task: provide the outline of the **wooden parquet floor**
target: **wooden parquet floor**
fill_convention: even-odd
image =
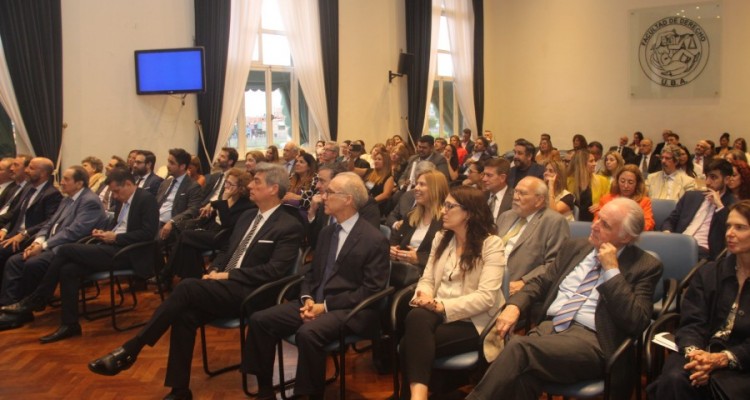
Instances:
[[[36,314],[36,320],[19,329],[0,332],[0,399],[69,399],[73,400],[86,399],[104,400],[127,399],[161,399],[169,390],[162,385],[166,369],[169,340],[168,332],[153,348],[145,347],[134,366],[114,377],[99,376],[88,371],[87,363],[119,346],[137,331],[117,332],[112,328],[109,318],[91,321],[81,318],[83,335],[55,343],[43,345],[37,339],[56,330],[59,324],[59,309],[48,307],[44,312]],[[347,358],[347,399],[386,399],[392,392],[391,375],[378,375],[373,366],[369,352],[361,354],[349,351]],[[241,376],[236,370],[214,377],[208,377],[202,370],[200,341],[197,337],[192,366],[191,388],[195,399],[245,399],[241,386]],[[212,368],[239,362],[239,330],[223,330],[207,328],[209,361]],[[138,292],[139,303],[136,310],[120,315],[124,324],[147,319],[160,302],[158,295],[148,292]],[[291,348],[285,350],[285,373],[294,375],[296,352]],[[338,399],[338,382],[327,386],[326,399]],[[103,304],[109,297],[102,295],[94,304]],[[255,389],[255,379],[249,376],[250,390]],[[329,360],[329,376],[334,369]]]

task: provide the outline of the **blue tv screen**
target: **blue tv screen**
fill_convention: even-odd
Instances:
[[[151,50],[135,50],[136,82],[137,95],[148,94],[201,93],[205,91],[204,56],[202,46],[192,48],[161,49]]]

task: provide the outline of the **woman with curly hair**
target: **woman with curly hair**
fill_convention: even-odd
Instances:
[[[443,231],[436,234],[426,268],[416,287],[414,295],[410,302],[412,308],[405,318],[405,331],[400,348],[403,369],[401,398],[427,399],[433,359],[460,353],[475,349],[481,332],[505,301],[500,289],[505,268],[504,247],[502,241],[496,234],[496,228],[483,191],[470,187],[458,186],[452,189],[442,208]],[[492,361],[498,354],[502,345],[501,341],[487,341],[484,346],[485,359]]]
[[[747,162],[739,160],[732,161],[733,171],[733,175],[728,179],[727,186],[734,196],[737,201],[750,199],[750,167]]]
[[[655,220],[653,215],[652,204],[650,199],[647,194],[645,181],[639,168],[633,164],[627,164],[617,174],[608,194],[604,195],[599,202],[599,209],[612,200],[618,197],[626,197],[633,200],[639,204],[643,211],[645,220],[644,231],[650,231],[655,228]],[[598,220],[598,211],[594,217],[594,221]]]
[[[406,147],[403,143],[401,143],[394,146],[390,153],[390,158],[391,174],[393,177],[395,182],[398,182],[401,176],[407,168],[408,165],[409,153]]]
[[[447,161],[450,179],[451,182],[455,181],[459,176],[459,171],[458,154],[456,148],[451,144],[447,144],[443,151],[443,155]]]

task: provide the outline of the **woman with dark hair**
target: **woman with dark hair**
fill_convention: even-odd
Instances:
[[[506,302],[500,290],[505,267],[505,259],[502,240],[496,234],[496,228],[483,191],[465,186],[459,186],[452,189],[442,208],[443,230],[435,235],[428,263],[410,302],[412,308],[406,316],[404,336],[401,341],[400,351],[403,368],[401,398],[427,399],[432,363],[435,358],[466,352],[476,348],[479,335],[497,310]],[[492,362],[502,348],[502,341],[485,341],[484,352],[487,360]]]
[[[639,155],[640,149],[640,142],[642,141],[644,137],[642,133],[638,131],[637,131],[633,133],[633,140],[629,145],[630,148],[633,149],[636,155]]]
[[[573,150],[588,150],[588,144],[586,139],[583,135],[579,134],[577,134],[573,136]]]
[[[683,170],[690,177],[695,179],[697,177],[703,174],[702,168],[696,172],[694,163],[690,161],[690,155],[689,151],[685,148],[680,146],[679,149],[678,168]]]
[[[599,202],[599,209],[612,200],[618,197],[626,197],[633,200],[639,204],[643,211],[645,220],[644,231],[652,231],[655,227],[655,220],[653,214],[651,199],[647,196],[646,185],[640,169],[635,164],[626,164],[616,175],[610,188],[610,192],[602,197]],[[594,221],[598,221],[598,210],[594,216]]]
[[[283,199],[284,203],[298,208],[302,217],[307,219],[307,210],[309,209],[311,200],[314,195],[318,193],[317,184],[318,179],[317,174],[317,161],[308,153],[303,153],[298,155],[295,163],[293,172],[290,178],[290,187]]]
[[[390,157],[391,173],[393,177],[395,182],[398,182],[401,176],[406,169],[408,165],[409,153],[406,147],[401,143],[394,146],[394,147],[390,153]]]
[[[458,155],[456,148],[451,144],[447,144],[443,151],[443,155],[448,162],[448,168],[451,182],[457,180],[459,175],[458,168],[459,170]]]
[[[568,168],[567,187],[568,191],[574,194],[576,198],[576,204],[579,208],[579,221],[593,221],[593,217],[599,208],[599,201],[605,194],[609,192],[609,183],[607,178],[594,173],[596,162],[594,155],[585,150],[575,151]]]
[[[750,199],[750,167],[746,161],[737,160],[732,162],[733,170],[733,175],[729,179],[727,183],[727,187],[733,194],[736,200],[745,200]]]
[[[267,162],[272,163],[280,163],[279,151],[277,146],[275,145],[270,145],[267,149],[265,155]]]
[[[734,149],[742,151],[746,156],[749,160],[750,158],[750,154],[748,154],[747,149],[747,143],[745,139],[743,138],[737,138],[734,142],[733,147]]]
[[[192,156],[190,163],[187,170],[187,175],[202,187],[205,186],[206,181],[205,177],[202,173],[202,169],[201,165],[200,160],[197,156]]]
[[[538,152],[535,156],[535,159],[538,164],[542,165],[549,160],[559,160],[561,159],[559,151],[555,149],[552,144],[550,139],[544,137],[540,140]]]
[[[719,146],[715,148],[715,152],[718,157],[725,157],[726,153],[731,149],[729,145],[730,139],[730,134],[726,132],[720,136],[720,146]]]
[[[106,179],[106,177],[103,173],[103,164],[102,160],[96,157],[91,156],[84,158],[81,162],[82,167],[85,169],[89,176],[88,186],[90,190],[96,193],[100,186]]]
[[[467,155],[467,151],[461,145],[461,139],[456,135],[452,135],[449,139],[449,143],[456,149],[458,157],[458,161],[459,165],[463,165],[463,164]]]
[[[746,398],[750,392],[750,375],[747,368],[750,363],[750,319],[745,318],[745,312],[750,309],[750,297],[743,287],[750,277],[750,201],[744,200],[731,205],[726,224],[726,239],[728,255],[699,269],[690,282],[681,304],[680,322],[675,334],[675,341],[679,351],[668,355],[659,378],[648,387],[649,398],[664,400],[709,399],[737,399]],[[715,396],[718,391],[723,396]]]
[[[394,191],[394,179],[391,173],[390,159],[389,155],[383,150],[376,152],[373,156],[373,166],[364,177],[364,182],[369,194],[377,203],[379,207],[381,217],[385,216],[388,210],[389,201]]]

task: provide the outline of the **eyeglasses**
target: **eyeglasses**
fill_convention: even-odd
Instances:
[[[234,187],[238,186],[238,185],[229,181],[225,181],[224,184],[224,186],[229,187]]]
[[[349,194],[341,192],[335,192],[329,189],[325,191],[324,190],[323,195],[327,197],[337,195],[348,196]]]
[[[447,201],[443,203],[443,208],[447,211],[449,211],[453,209],[454,208],[458,207],[465,210],[465,208],[463,205],[455,203],[447,202]]]

